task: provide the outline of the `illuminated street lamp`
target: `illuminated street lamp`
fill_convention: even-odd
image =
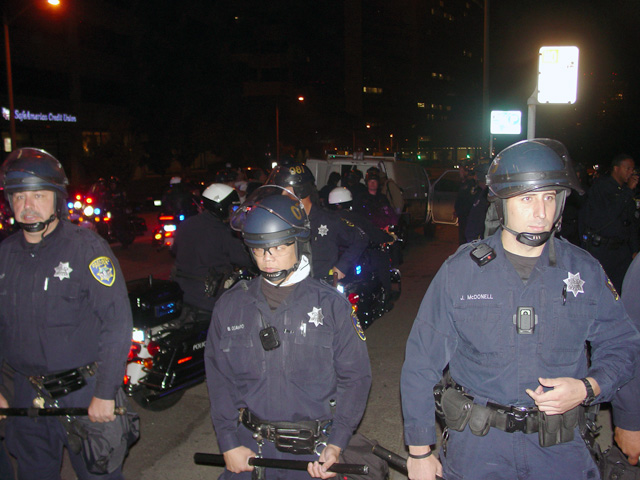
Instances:
[[[11,151],[16,147],[15,109],[14,102],[10,48],[9,33],[9,24],[11,23],[33,5],[32,3],[28,3],[25,7],[12,18],[8,19],[6,10],[3,10],[4,44],[5,42],[5,54],[7,69],[7,80],[9,100]],[[60,0],[47,0],[47,3],[53,6],[60,6]]]

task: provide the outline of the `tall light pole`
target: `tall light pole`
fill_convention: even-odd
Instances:
[[[15,20],[19,16],[23,14],[33,4],[29,3],[9,21],[6,10],[3,10],[3,20],[4,36],[7,77],[8,94],[9,98],[10,122],[11,151],[17,147],[16,140],[15,113],[12,76],[9,29],[9,24]],[[47,3],[54,6],[60,6],[60,0],[47,0]]]

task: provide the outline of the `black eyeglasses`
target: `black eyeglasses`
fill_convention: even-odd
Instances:
[[[268,253],[274,257],[281,257],[287,254],[289,247],[295,243],[290,241],[290,243],[278,245],[278,246],[266,248],[251,248],[251,251],[255,257],[259,257],[260,258],[264,257]]]

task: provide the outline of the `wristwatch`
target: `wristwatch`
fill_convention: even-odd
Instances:
[[[595,399],[595,395],[592,386],[590,382],[587,378],[583,378],[581,379],[580,379],[584,384],[586,388],[587,394],[586,398],[583,400],[582,404],[583,406],[587,406],[591,405],[594,401]]]

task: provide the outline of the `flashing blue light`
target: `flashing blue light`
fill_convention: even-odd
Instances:
[[[186,218],[185,217],[182,213],[179,217],[179,220],[182,221]]]
[[[358,265],[355,267],[355,271],[357,275],[360,275],[362,270],[362,267],[359,265]]]
[[[68,201],[67,207],[68,205],[68,209],[73,209],[74,205],[74,203],[70,201],[69,203]]]
[[[94,211],[95,215],[100,215],[101,211],[100,208],[95,208]]]

